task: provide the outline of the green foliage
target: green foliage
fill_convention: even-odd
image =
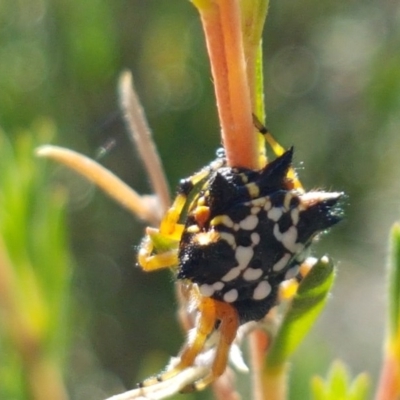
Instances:
[[[382,325],[380,302],[384,276],[382,257],[387,245],[386,233],[392,221],[398,218],[399,168],[399,52],[400,28],[397,2],[357,1],[352,2],[271,0],[264,40],[265,87],[269,128],[285,147],[296,146],[296,166],[305,163],[301,176],[306,187],[326,187],[345,191],[349,197],[345,221],[320,242],[317,254],[329,253],[340,262],[339,279],[324,323],[315,333],[317,341],[324,343],[327,354],[335,352],[333,336],[345,326],[347,335],[341,342],[352,347],[345,361],[350,365],[365,365],[369,369],[380,361],[377,327]],[[131,68],[172,185],[214,158],[215,148],[220,144],[213,92],[203,38],[195,10],[187,1],[155,0],[69,0],[1,0],[0,7],[0,122],[12,143],[20,128],[28,126],[39,115],[50,115],[60,129],[57,143],[91,155],[108,138],[116,138],[117,145],[102,161],[142,194],[149,191],[142,169],[124,138],[125,129],[115,124],[103,125],[116,108],[115,88],[118,74],[125,68]],[[129,387],[159,367],[162,362],[141,373],[137,359],[145,360],[157,351],[164,362],[179,348],[183,337],[178,333],[171,279],[167,274],[144,274],[135,267],[135,250],[143,235],[143,227],[99,194],[94,200],[85,202],[71,212],[70,226],[75,256],[79,262],[79,274],[73,295],[83,304],[77,312],[88,326],[87,341],[95,343],[95,358],[100,358],[102,367],[97,364],[81,374],[82,363],[74,359],[69,369],[82,379],[71,383],[74,391],[81,383],[97,389],[106,380],[93,378],[106,371]],[[20,360],[5,340],[3,318],[1,313],[0,372],[0,398],[13,398],[11,388],[24,392]],[[32,249],[34,240],[19,254],[16,240],[9,239],[13,256],[26,260],[33,252],[48,267],[57,248],[49,234],[49,253]],[[17,190],[19,174],[3,170],[6,147],[14,159],[15,148],[1,136],[1,176],[8,175],[8,191]],[[371,330],[357,350],[365,325],[357,322],[366,316]],[[30,165],[44,173],[43,178],[49,176],[45,162]],[[307,363],[299,363],[305,375],[313,373]],[[289,49],[298,55],[287,62],[284,56]],[[193,398],[210,398],[210,393],[193,394]],[[61,312],[59,326],[70,325]],[[298,359],[306,359],[307,353],[300,347]],[[20,244],[26,241],[27,233],[21,230]],[[391,312],[391,323],[398,323],[396,314]],[[58,293],[49,290],[49,297],[56,298]],[[16,232],[9,220],[7,229]],[[23,226],[17,216],[18,231]],[[335,309],[343,310],[339,315],[331,312]],[[399,289],[390,288],[391,296]],[[43,202],[51,201],[43,194]]]
[[[389,317],[388,324],[389,322],[389,334],[393,340],[398,335],[399,329],[400,307],[400,224],[396,223],[392,228],[390,238],[390,255],[388,269],[388,277],[389,291],[388,295]]]
[[[30,395],[31,373],[39,373],[39,371],[29,371],[34,365],[37,370],[44,360],[49,360],[57,369],[61,368],[65,354],[68,334],[70,330],[69,317],[71,267],[66,237],[65,214],[65,198],[64,193],[49,186],[50,174],[45,163],[37,161],[34,156],[34,150],[39,144],[50,141],[54,135],[54,127],[50,121],[40,121],[28,131],[19,132],[12,143],[0,130],[0,292],[0,350],[2,365],[8,368],[0,368],[0,397],[23,399],[24,387]]]
[[[368,393],[370,384],[368,376],[365,374],[359,374],[352,382],[348,369],[342,362],[336,361],[332,365],[325,381],[320,377],[314,377],[311,384],[312,388],[312,400],[366,400]]]
[[[268,353],[266,361],[267,365],[267,370],[274,370],[281,367],[286,364],[290,357],[313,325],[323,308],[325,304],[334,280],[334,268],[332,262],[324,257],[316,263],[300,285],[297,292],[292,301],[289,308],[285,314],[277,334]]]

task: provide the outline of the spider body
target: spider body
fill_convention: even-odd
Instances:
[[[188,288],[190,295],[189,303],[198,312],[193,334],[189,336],[175,364],[162,374],[143,382],[141,386],[150,386],[174,377],[187,368],[195,365],[197,357],[211,347],[215,350],[209,373],[194,384],[195,389],[201,390],[223,373],[226,367],[230,348],[240,325],[250,321],[260,321],[277,302],[279,287],[283,281],[296,277],[301,278],[298,274],[299,266],[307,259],[307,249],[317,235],[338,222],[340,218],[336,204],[342,194],[319,191],[305,192],[297,179],[292,167],[293,148],[283,153],[277,146],[277,158],[258,171],[228,166],[224,157],[220,156],[209,165],[190,177],[181,181],[175,201],[164,217],[158,229],[148,228],[138,255],[139,265],[147,271],[170,267],[174,271],[177,279]],[[217,341],[210,344],[210,337],[217,333]]]
[[[299,265],[304,261],[307,248],[315,235],[339,221],[334,208],[338,195],[331,196],[317,192],[313,205],[303,201],[301,192],[293,189],[293,184],[287,177],[293,151],[291,149],[259,171],[226,167],[222,167],[212,172],[202,184],[202,188],[192,201],[179,246],[179,261],[177,278],[189,281],[197,285],[202,296],[231,304],[237,312],[240,324],[253,320],[259,320],[265,316],[271,307],[275,305],[279,286],[285,280],[297,276]]]

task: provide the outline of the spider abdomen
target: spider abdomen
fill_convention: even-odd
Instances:
[[[302,254],[317,234],[331,226],[339,220],[335,205],[341,194],[337,193],[315,192],[303,193],[292,189],[286,175],[291,163],[291,150],[257,172],[225,167],[211,175],[190,208],[180,244],[178,278],[187,280],[198,285],[201,295],[231,304],[236,308],[241,323],[262,318],[276,302],[279,285],[285,280],[296,275],[299,263],[303,260]]]

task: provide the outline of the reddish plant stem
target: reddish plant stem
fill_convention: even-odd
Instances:
[[[386,358],[385,358],[381,374],[375,399],[378,400],[395,400],[399,399],[400,395],[400,366],[397,357],[390,353],[386,353]]]
[[[221,134],[226,153],[228,164],[232,166],[243,167],[255,169],[258,167],[256,138],[253,132],[252,113],[249,85],[247,81],[246,66],[242,39],[240,11],[238,0],[192,0],[199,10],[205,35],[211,66],[221,127]]]
[[[255,329],[250,335],[249,345],[251,366],[251,372],[252,400],[264,400],[263,378],[262,378],[265,360],[265,355],[267,350],[268,344],[268,336],[264,331],[260,329]]]

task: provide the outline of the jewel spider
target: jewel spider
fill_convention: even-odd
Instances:
[[[248,322],[261,320],[278,301],[278,294],[281,283],[294,278],[301,279],[300,266],[310,264],[306,251],[316,236],[339,221],[336,204],[341,194],[318,191],[310,192],[304,191],[291,166],[293,150],[284,151],[274,140],[267,130],[255,117],[254,124],[271,145],[277,157],[258,171],[228,167],[223,155],[195,174],[181,181],[176,199],[163,218],[158,229],[148,227],[138,255],[139,266],[147,272],[170,267],[178,279],[189,288],[189,302],[197,314],[195,325],[175,364],[164,373],[144,381],[140,386],[147,387],[171,379],[186,369],[195,365],[197,357],[211,346],[215,352],[208,374],[193,384],[193,389],[202,390],[222,374],[226,368],[230,349],[240,326]]]

